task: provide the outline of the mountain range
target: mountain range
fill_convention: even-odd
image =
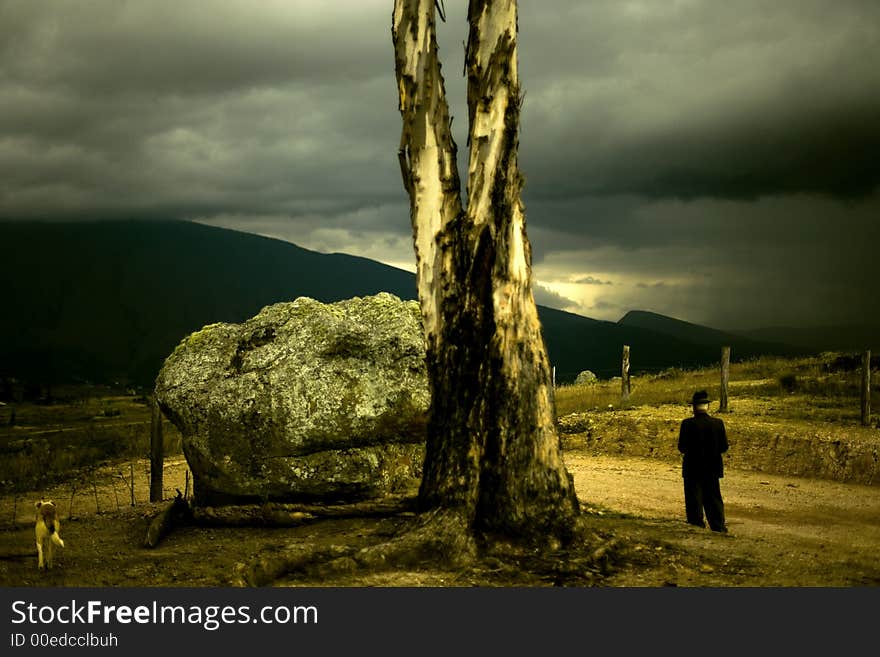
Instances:
[[[256,314],[265,305],[307,296],[326,302],[387,291],[407,300],[416,297],[414,274],[361,257],[339,254],[320,254],[281,240],[184,221],[158,219],[66,222],[0,222],[0,286],[3,312],[0,316],[0,378],[53,383],[76,381],[98,383],[118,382],[150,388],[162,363],[183,337],[211,322],[240,322]],[[605,378],[619,373],[622,345],[631,345],[631,372],[698,366],[718,361],[721,345],[731,346],[734,360],[765,354],[794,355],[841,347],[814,343],[807,334],[768,329],[747,334],[725,332],[642,311],[632,311],[617,322],[601,321],[545,307],[538,307],[547,346],[559,382],[568,382],[586,368]]]

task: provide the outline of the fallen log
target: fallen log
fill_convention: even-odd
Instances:
[[[197,507],[193,509],[193,520],[195,524],[214,527],[295,527],[314,517],[308,513],[275,508],[269,505],[235,505],[222,507]]]
[[[237,527],[245,526],[256,527],[294,527],[314,519],[388,516],[414,511],[416,506],[416,498],[411,496],[391,496],[378,500],[372,500],[355,503],[332,505],[273,503],[258,505],[234,505],[219,507],[197,507],[192,510],[193,521],[198,525]]]
[[[191,511],[189,505],[178,488],[177,495],[171,503],[170,503],[155,516],[149,525],[144,542],[144,547],[151,548],[155,547],[175,526],[187,521],[191,516]]]

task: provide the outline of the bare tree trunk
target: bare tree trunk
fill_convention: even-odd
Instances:
[[[728,412],[729,394],[729,373],[731,348],[728,346],[722,347],[721,362],[721,376],[720,403],[719,412]]]
[[[162,413],[155,396],[151,396],[151,449],[150,472],[150,502],[161,502],[163,498],[163,475],[164,453],[164,443],[162,421]]]
[[[621,404],[622,406],[628,403],[631,392],[630,369],[630,345],[624,345],[622,350],[621,373]]]
[[[450,130],[451,125],[437,51],[434,0],[395,0],[392,30],[399,95],[399,106],[403,123],[399,157],[404,184],[410,198],[411,218],[417,267],[417,284],[426,340],[427,364],[433,399],[432,411],[429,420],[426,465],[422,488],[428,505],[433,505],[433,498],[444,499],[451,506],[474,507],[480,453],[471,449],[470,435],[462,431],[443,433],[437,408],[444,407],[442,386],[437,386],[444,374],[440,361],[440,335],[448,329],[441,325],[444,308],[455,305],[456,281],[449,272],[453,250],[451,242],[456,241],[463,218],[457,162],[457,149]],[[462,347],[466,354],[470,335],[462,334]]]
[[[531,256],[520,193],[523,184],[517,161],[520,96],[517,69],[517,16],[515,0],[471,0],[469,8],[470,31],[466,53],[470,154],[467,211],[462,209],[454,143],[437,52],[433,0],[395,0],[393,31],[403,130],[400,155],[404,184],[410,196],[417,265],[417,280],[427,342],[427,361],[432,394],[425,465],[420,494],[421,509],[447,508],[460,512],[472,528],[520,536],[548,533],[563,538],[571,534],[578,508],[572,481],[563,464],[555,426],[551,372],[531,288]]]

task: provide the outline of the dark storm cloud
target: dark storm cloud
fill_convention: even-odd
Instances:
[[[0,166],[11,174],[0,185],[0,215],[20,217],[164,214],[188,216],[222,213],[260,214],[349,213],[361,206],[399,200],[399,175],[392,154],[398,126],[389,41],[390,8],[379,2],[337,3],[338,16],[322,9],[323,3],[294,2],[224,3],[202,1],[137,3],[109,0],[100,2],[4,2],[0,11],[0,91],[5,99],[0,115]]]
[[[560,280],[568,272],[602,272],[602,278],[614,278],[616,287],[585,293],[581,312],[613,319],[636,307],[719,324],[779,323],[784,317],[795,323],[880,322],[880,305],[866,279],[878,240],[880,161],[880,69],[874,63],[880,42],[880,4],[865,2],[597,2],[563,5],[556,14],[523,4],[521,70],[527,93],[523,116],[521,160],[535,262],[539,280]],[[554,38],[561,21],[576,27],[577,39]],[[637,288],[639,282],[667,281],[666,288]]]
[[[880,103],[871,98],[863,107],[813,108],[804,116],[786,116],[781,110],[774,116],[757,108],[753,114],[705,126],[683,125],[668,132],[642,137],[636,142],[624,138],[609,148],[573,150],[561,134],[555,151],[564,166],[550,173],[539,167],[530,179],[532,194],[540,198],[586,193],[593,195],[636,195],[653,198],[713,198],[752,199],[769,195],[800,193],[818,193],[843,198],[856,198],[868,196],[880,183],[880,162],[876,157],[880,144],[880,124],[873,117],[880,115]],[[590,141],[590,134],[576,129],[576,142],[585,147]],[[550,157],[549,151],[539,157]]]
[[[382,14],[372,11],[385,6],[380,2],[337,3],[337,12],[327,11],[324,3],[296,1],[230,2],[219,3],[213,0],[152,0],[148,2],[122,2],[110,0],[58,2],[54,1],[6,0],[2,9],[6,35],[0,47],[6,75],[23,83],[34,82],[88,93],[145,97],[168,94],[188,96],[288,84],[292,81],[316,81],[324,84],[341,80],[362,80],[380,73],[374,64],[388,57],[388,41],[377,28],[390,24],[390,6]],[[350,11],[351,21],[343,18]]]
[[[875,63],[880,37],[880,2],[797,0],[782,2],[750,0],[740,2],[597,2],[569,5],[552,19],[546,9],[523,6],[522,74],[528,90],[523,121],[523,163],[533,198],[567,197],[576,194],[629,194],[659,198],[743,198],[792,193],[816,193],[855,198],[869,194],[880,181],[880,164],[875,156],[880,142],[880,88],[880,70]],[[565,19],[577,34],[575,39],[551,38]],[[536,164],[552,160],[556,165],[550,169]]]
[[[226,2],[35,2],[8,0],[2,3],[0,157],[19,164],[2,200],[4,213],[36,212],[33,200],[44,193],[53,213],[68,189],[74,204],[109,206],[108,193],[134,194],[136,204],[168,211],[288,211],[306,196],[388,199],[401,194],[392,154],[398,129],[390,39],[390,2]],[[880,138],[880,71],[874,64],[880,15],[877,2],[794,0],[786,2],[614,2],[521,3],[521,73],[527,96],[523,118],[522,160],[528,181],[527,198],[537,200],[612,195],[659,198],[741,198],[799,192],[862,197],[877,185]],[[449,24],[441,26],[441,47],[453,113],[465,117],[460,66],[464,6],[450,5]],[[465,120],[456,123],[458,139],[464,143]]]

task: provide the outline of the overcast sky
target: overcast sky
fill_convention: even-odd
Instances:
[[[880,322],[877,285],[880,238],[880,3],[875,0],[522,0],[520,10],[520,74],[524,91],[520,156],[538,302],[592,317],[617,321],[629,309],[644,309],[722,328]],[[414,270],[408,211],[396,156],[400,128],[390,30],[392,0],[0,0],[0,217],[15,219],[178,217],[285,239],[315,250],[353,253]],[[440,27],[439,41],[457,142],[464,152],[467,117],[461,71],[467,29],[465,0],[445,0],[448,23]]]

